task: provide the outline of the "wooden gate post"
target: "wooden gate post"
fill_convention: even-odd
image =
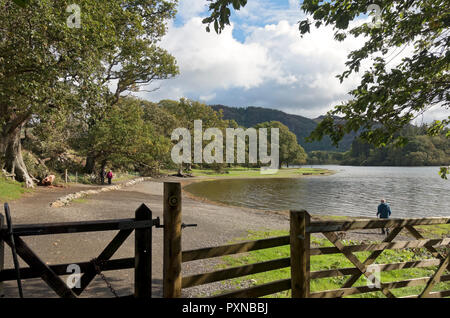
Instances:
[[[291,280],[292,298],[308,298],[310,293],[310,234],[306,232],[306,228],[310,223],[310,216],[308,212],[304,210],[300,211],[290,211],[290,248],[291,270]]]
[[[135,230],[135,289],[134,296],[137,298],[142,298],[146,299],[151,298],[152,290],[152,227]],[[135,211],[135,221],[152,220],[152,212],[144,203]]]
[[[1,272],[4,268],[4,242],[1,236],[0,239],[0,270]],[[4,284],[1,280],[0,282],[0,298],[3,297],[4,297]],[[0,213],[0,232],[4,226],[4,217],[2,213]]]
[[[182,253],[181,240],[182,203],[181,190],[181,184],[173,182],[164,182],[164,210],[163,214],[164,232],[164,241],[163,274],[163,298],[174,298],[181,297],[181,286],[182,281],[181,272]]]

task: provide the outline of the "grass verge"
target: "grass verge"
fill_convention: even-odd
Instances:
[[[22,184],[18,182],[10,180],[7,179],[1,176],[0,177],[0,203],[2,203],[20,198],[24,193],[30,192],[33,190],[24,188]]]
[[[290,257],[290,247],[288,246],[274,248],[254,251],[236,256],[227,256],[223,257],[224,264],[220,265],[220,268],[225,268],[239,266],[276,259]],[[228,282],[227,286],[233,286],[235,289],[272,282],[278,280],[290,278],[290,267],[282,269],[251,275],[234,279]],[[402,250],[384,250],[375,263],[381,264],[414,261],[433,258],[431,254],[425,249],[406,249]],[[381,273],[380,281],[384,283],[431,276],[435,273],[436,267],[429,267],[427,268],[413,268],[389,271]],[[332,254],[330,255],[320,255],[311,257],[311,271],[351,267],[355,267],[341,254]],[[324,278],[311,280],[311,292],[315,292],[340,288],[350,276],[340,276],[338,277]],[[277,236],[288,235],[288,231],[249,231],[248,237],[239,240],[255,240]],[[418,295],[426,285],[417,286],[402,288],[391,290],[395,296],[400,297],[410,295]],[[312,235],[311,242],[314,246],[321,247],[333,246],[328,240],[313,236]],[[386,297],[380,292],[369,293],[347,296],[357,298],[379,298]],[[437,283],[432,291],[450,290],[450,282]],[[279,293],[267,296],[271,298],[283,298],[292,296],[289,291]],[[359,252],[355,254],[361,262],[369,256],[370,252]],[[365,278],[361,277],[353,286],[366,286],[367,282]],[[359,242],[348,240],[343,240],[344,245],[360,244]]]
[[[191,173],[194,176],[223,177],[233,177],[252,178],[256,177],[269,178],[284,178],[299,177],[305,175],[326,175],[331,174],[334,172],[326,169],[314,168],[285,168],[279,169],[276,174],[262,174],[259,168],[232,167],[234,168],[228,168],[223,172],[219,172],[209,169],[192,169]],[[177,172],[163,171],[169,174]]]

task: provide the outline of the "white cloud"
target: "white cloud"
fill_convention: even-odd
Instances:
[[[333,40],[333,32],[331,28],[323,28],[301,38],[296,24],[283,20],[277,23],[254,28],[242,44],[233,37],[233,26],[227,28],[220,35],[206,32],[200,18],[193,18],[180,27],[170,25],[168,34],[161,45],[177,58],[181,73],[177,78],[159,83],[161,89],[147,97],[156,100],[167,98],[176,99],[183,97],[203,100],[209,103],[219,103],[238,106],[246,106],[250,105],[282,108],[292,113],[307,113],[315,116],[323,113],[324,109],[329,109],[333,101],[345,99],[347,92],[353,84],[354,80],[347,81],[346,85],[341,85],[335,76],[344,70],[344,62],[349,51],[359,45],[359,41],[353,40],[342,43]]]
[[[216,93],[214,93],[204,96],[199,96],[200,101],[203,102],[207,102],[215,98],[216,97]]]
[[[167,37],[162,42],[162,46],[175,56],[179,65],[181,74],[175,79],[164,83],[171,86],[176,86],[185,91],[197,91],[202,94],[210,95],[210,91],[216,89],[228,89],[234,87],[240,87],[247,89],[258,86],[278,70],[273,66],[277,64],[269,58],[267,48],[258,43],[243,44],[232,38],[232,27],[228,28],[220,35],[206,32],[200,18],[193,18],[183,26],[178,28],[171,24]]]
[[[232,106],[259,106],[278,109],[294,114],[310,117],[314,117],[324,114],[334,106],[348,99],[347,93],[359,83],[360,74],[353,74],[341,84],[335,76],[345,71],[345,62],[350,51],[360,47],[364,39],[349,38],[343,42],[334,41],[334,32],[330,26],[312,30],[302,38],[299,33],[297,24],[300,14],[296,9],[297,1],[290,0],[290,9],[279,10],[272,2],[260,1],[249,1],[245,9],[238,12],[241,18],[246,16],[250,22],[253,18],[266,19],[273,18],[276,22],[259,25],[253,24],[248,28],[244,40],[238,41],[233,35],[234,25],[228,27],[219,35],[213,32],[207,33],[200,17],[191,18],[180,25],[171,24],[167,35],[160,44],[176,57],[181,74],[174,79],[163,81],[156,84],[162,88],[152,94],[140,93],[141,97],[157,101],[161,99],[177,99],[185,97],[211,104],[222,104]],[[186,17],[200,13],[205,1],[192,1],[192,9],[183,9],[191,0],[181,1],[180,11]],[[293,21],[288,13],[297,11],[297,19]],[[361,72],[368,66],[368,60],[362,67]],[[288,18],[282,19],[284,13]],[[361,20],[355,23],[365,22]]]
[[[179,0],[177,12],[177,18],[184,22],[189,20],[194,17],[197,17],[208,10],[208,1],[204,0]]]

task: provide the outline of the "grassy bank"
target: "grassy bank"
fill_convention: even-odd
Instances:
[[[30,192],[33,190],[24,188],[22,184],[18,182],[10,180],[8,180],[0,175],[0,203],[2,203],[20,198],[24,193]]]
[[[331,174],[334,172],[326,169],[312,168],[285,168],[279,169],[276,174],[261,174],[261,170],[258,168],[232,167],[234,168],[227,168],[222,172],[218,172],[211,169],[192,169],[191,174],[194,176],[223,177],[244,178],[253,178],[257,177],[266,178],[284,178],[299,177],[305,175],[326,175]],[[176,173],[176,171],[164,171],[168,174]]]
[[[229,256],[223,257],[224,264],[219,267],[224,268],[244,265],[271,260],[288,257],[290,256],[290,245],[281,247],[254,251],[236,256]],[[404,250],[385,250],[375,262],[379,264],[398,262],[405,262],[433,258],[431,254],[424,249],[406,249]],[[240,288],[241,286],[258,285],[282,279],[286,279],[290,277],[290,268],[288,267],[283,269],[251,275],[231,280],[231,285]],[[408,279],[432,276],[437,267],[430,267],[428,268],[412,268],[399,270],[395,270],[381,273],[381,282],[385,283]],[[329,269],[355,267],[341,254],[333,254],[329,255],[320,255],[311,257],[311,271],[325,270]],[[314,292],[341,288],[344,283],[350,276],[335,277],[311,280],[311,291]],[[270,237],[288,235],[288,231],[258,231],[249,233],[248,237],[242,239],[244,240],[255,240]],[[402,288],[391,290],[398,297],[420,294],[425,285]],[[333,245],[328,240],[316,237],[312,237],[311,242],[315,247],[328,247]],[[380,292],[373,292],[364,294],[347,296],[349,297],[364,298],[379,298],[386,297]],[[436,291],[450,289],[450,282],[438,283],[433,290]],[[369,256],[370,252],[359,252],[355,254],[361,262]],[[283,298],[292,296],[289,291],[268,296],[271,297]],[[366,286],[367,282],[365,278],[361,277],[353,286]],[[344,240],[345,245],[359,244],[360,242]]]

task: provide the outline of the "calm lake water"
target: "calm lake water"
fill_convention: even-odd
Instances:
[[[337,171],[335,175],[327,176],[307,176],[295,179],[226,179],[194,183],[184,188],[195,195],[214,201],[232,205],[268,210],[305,209],[312,214],[357,216],[374,217],[380,198],[385,198],[390,205],[394,217],[450,216],[450,207],[448,195],[450,191],[450,180],[442,180],[438,174],[439,167],[368,167],[330,166],[313,166]]]

